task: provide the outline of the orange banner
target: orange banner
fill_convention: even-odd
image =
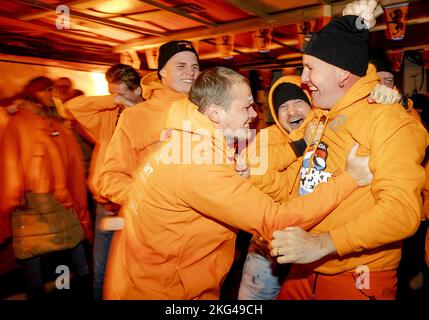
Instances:
[[[158,66],[159,47],[155,47],[154,48],[146,49],[145,52],[147,64],[149,69],[156,70]]]
[[[220,54],[222,58],[227,59],[232,59],[233,57],[234,43],[235,38],[234,34],[230,34],[232,35],[224,35],[216,37],[216,45],[218,53]]]
[[[403,58],[404,52],[401,50],[390,50],[392,51],[387,51],[387,57],[392,67],[392,71],[396,72],[400,72],[402,65]]]
[[[255,48],[258,52],[265,53],[270,51],[270,46],[272,38],[272,34],[273,30],[272,28],[262,28],[264,29],[259,29],[253,32],[252,33],[253,44]]]
[[[309,20],[311,21],[306,21],[302,23],[298,23],[296,24],[298,39],[298,44],[300,50],[303,46],[305,35],[310,32],[314,32],[316,27],[316,21],[314,20]]]
[[[328,24],[332,19],[332,17],[330,16],[324,16],[320,18],[317,21],[317,31],[318,31]]]
[[[407,20],[408,7],[408,3],[403,4],[388,6],[385,7],[385,19],[387,27],[385,33],[387,38],[393,40],[400,40],[404,39]]]

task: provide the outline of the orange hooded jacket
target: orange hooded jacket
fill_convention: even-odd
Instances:
[[[265,175],[250,175],[250,181],[262,191],[268,194],[277,202],[284,202],[296,196],[291,194],[291,190],[300,167],[300,161],[291,161],[284,154],[276,153],[272,149],[269,156],[273,155],[275,157],[270,157],[269,164],[269,169]],[[276,124],[264,129],[262,129],[257,138],[259,138],[265,131],[268,136],[268,145],[272,145],[293,143],[303,139],[306,126],[313,121],[318,121],[323,115],[327,115],[326,111],[320,109],[312,108],[299,128],[289,133],[283,128],[278,119],[277,114],[274,109],[273,100],[273,94],[276,88],[283,83],[291,83],[301,87],[300,77],[296,76],[285,76],[278,79],[272,86],[269,93],[268,100],[271,114]],[[291,148],[282,151],[288,152],[292,158],[293,152]],[[305,89],[304,92],[308,97],[311,103],[311,97]],[[276,149],[280,149],[277,145]]]
[[[74,207],[86,238],[92,242],[92,232],[90,216],[87,207],[83,159],[81,151],[71,131],[62,124],[59,119],[39,115],[42,111],[33,103],[24,101],[19,104],[19,111],[12,116],[0,141],[0,148],[4,156],[0,157],[0,214],[9,216],[14,208],[20,204],[25,193],[30,192],[38,194],[52,193],[57,200],[66,208]]]
[[[281,205],[276,203],[268,196],[260,191],[247,180],[236,173],[233,164],[226,163],[227,153],[225,140],[222,134],[216,133],[213,123],[197,110],[196,106],[185,99],[172,104],[166,123],[166,128],[172,129],[169,139],[138,170],[135,175],[136,179],[127,205],[122,208],[126,223],[124,229],[115,233],[111,248],[105,285],[105,299],[218,299],[220,286],[231,266],[234,255],[236,229],[242,229],[270,240],[273,231],[292,225],[308,228],[317,223],[357,186],[354,180],[345,172],[329,183],[321,185],[316,192],[308,197],[299,197],[289,203]]]
[[[366,265],[373,271],[396,270],[401,256],[401,240],[412,235],[420,224],[422,201],[420,195],[425,182],[425,172],[421,165],[428,142],[428,135],[425,129],[398,104],[394,105],[369,104],[366,99],[378,80],[374,67],[369,65],[367,75],[363,77],[333,106],[326,121],[321,139],[313,142],[307,149],[303,159],[299,177],[289,177],[289,181],[297,181],[294,189],[303,194],[309,193],[318,182],[328,180],[331,173],[340,168],[344,168],[348,153],[354,143],[359,143],[361,154],[370,154],[369,165],[374,177],[371,185],[356,190],[347,198],[326,218],[313,229],[313,233],[329,232],[339,255],[325,259],[308,266],[321,273],[332,274],[343,272],[354,272],[357,266]]]
[[[166,115],[172,103],[186,97],[186,94],[173,91],[167,88],[158,81],[152,81],[149,85],[143,87],[145,101],[132,108],[124,110],[121,116],[116,129],[107,147],[103,163],[100,169],[100,174],[96,184],[97,188],[103,196],[120,205],[125,205],[133,180],[133,175],[139,164],[145,161],[148,156],[159,147],[161,133],[164,128]]]
[[[88,179],[88,186],[95,200],[101,203],[108,203],[107,199],[101,196],[96,186],[96,183],[100,168],[104,160],[105,152],[107,146],[114,132],[116,124],[118,120],[120,107],[115,102],[113,94],[106,96],[95,96],[93,97],[79,96],[68,101],[63,104],[63,110],[65,114],[69,113],[78,122],[80,129],[84,131],[87,137],[95,144],[92,156]]]

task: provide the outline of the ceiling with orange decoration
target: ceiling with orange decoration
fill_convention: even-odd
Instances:
[[[197,47],[203,65],[221,64],[243,69],[271,69],[300,66],[301,61],[299,31],[304,22],[314,21],[314,28],[320,27],[324,17],[340,15],[348,1],[309,0],[118,0],[12,0],[0,2],[0,59],[5,60],[10,56],[19,56],[107,66],[128,59],[142,69],[149,69],[147,56],[163,43],[172,40],[184,39],[193,41]],[[386,49],[421,50],[429,46],[429,1],[421,0],[409,0],[405,37],[401,41],[387,39],[385,32],[387,27],[384,15],[379,16],[377,24],[371,34],[371,46]],[[382,0],[378,2],[384,7],[405,2],[396,0]],[[220,48],[221,41],[230,44],[229,53],[225,54]]]

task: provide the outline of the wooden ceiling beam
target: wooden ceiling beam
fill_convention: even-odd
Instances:
[[[428,23],[429,21],[429,17],[421,17],[423,18],[408,19],[406,24],[409,26],[417,24]],[[387,29],[387,28],[386,24],[382,24],[372,28],[370,31],[379,31]]]
[[[138,27],[132,25],[119,22],[86,14],[75,10],[70,10],[70,15],[77,18],[106,26],[137,33],[142,34],[146,34],[160,36],[164,36],[165,33]],[[47,4],[36,0],[12,0],[12,1],[41,9],[46,10],[51,10],[55,11],[57,7],[56,5]]]
[[[257,61],[250,63],[237,64],[233,66],[243,70],[265,69],[277,69],[287,67],[302,67],[302,58],[298,58],[300,59],[290,59],[278,61],[277,63],[274,63],[266,61]]]
[[[144,39],[132,40],[122,45],[116,46],[114,49],[115,52],[122,52],[132,50],[142,50],[159,46],[163,43],[175,40],[185,39],[192,41],[214,38],[219,35],[231,33],[241,33],[254,30],[261,28],[280,26],[309,20],[317,18],[322,15],[322,10],[321,6],[312,6],[314,7],[309,7],[304,10],[291,10],[286,12],[275,14],[270,14],[268,20],[258,17],[247,19],[240,21],[223,24],[215,28],[204,28],[204,27],[192,29],[190,31],[171,33],[167,36],[161,37],[153,37],[149,39]]]
[[[215,23],[211,21],[209,21],[193,16],[178,8],[172,7],[165,5],[162,4],[156,1],[150,0],[138,0],[141,2],[148,4],[157,8],[186,18],[197,22],[212,28],[219,26]]]
[[[22,15],[18,17],[18,19],[26,21],[31,20],[42,18],[43,18],[47,16],[55,14],[55,11],[49,10],[48,11],[44,11],[36,13]],[[87,3],[93,0],[78,0],[74,1],[67,3],[68,8],[69,7],[86,3]]]
[[[348,4],[352,2],[351,0],[344,0],[346,1],[341,1],[335,2],[331,4],[332,8],[332,16],[336,16],[341,15],[343,10],[346,6]],[[393,5],[408,2],[406,3],[420,2],[423,0],[379,0],[378,3],[383,7],[390,5]]]
[[[264,19],[268,19],[269,17],[268,12],[259,8],[256,8],[255,5],[246,0],[227,0],[226,2],[236,7],[241,10]]]
[[[54,67],[64,68],[74,70],[96,72],[100,72],[105,73],[111,65],[101,62],[94,62],[90,63],[80,62],[74,62],[61,60],[57,60],[33,57],[21,56],[5,54],[0,53],[0,61],[20,63],[36,65]]]
[[[0,15],[0,21],[3,20],[9,24],[18,26],[28,30],[32,32],[36,32],[53,34],[57,36],[61,35],[63,37],[73,39],[84,42],[88,40],[95,40],[100,42],[104,42],[105,45],[114,46],[112,45],[124,43],[122,41],[102,36],[88,35],[89,34],[82,35],[75,31],[64,29],[60,33],[55,29],[51,28],[38,24],[34,22],[22,21],[17,21],[9,17],[3,16]]]
[[[251,18],[239,21],[222,24],[215,28],[206,28],[202,27],[192,29],[188,31],[172,33],[163,37],[152,37],[148,39],[142,39],[132,40],[122,45],[115,47],[114,52],[122,52],[132,50],[142,50],[159,46],[163,43],[174,40],[186,39],[192,41],[200,40],[209,38],[213,38],[219,35],[231,33],[241,33],[251,31],[260,28],[273,27],[307,21],[330,15],[334,16],[341,15],[343,10],[350,0],[334,2],[329,5],[319,5],[303,8],[294,9],[279,13],[272,14],[268,14],[262,18],[258,17]],[[405,0],[380,0],[382,6],[401,3]],[[410,0],[407,2],[418,2],[418,0]]]

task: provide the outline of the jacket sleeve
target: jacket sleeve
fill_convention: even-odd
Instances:
[[[121,116],[112,138],[109,143],[106,150],[104,162],[100,170],[100,174],[97,183],[97,187],[101,195],[113,202],[122,205],[126,203],[131,187],[133,180],[132,178],[133,170],[136,166],[137,159],[132,146],[131,141],[126,129],[127,125],[128,114],[125,111]]]
[[[0,214],[9,214],[12,209],[20,203],[20,199],[24,192],[24,169],[22,165],[22,161],[20,137],[20,132],[13,118],[8,124],[3,135],[0,139],[0,149],[4,155],[0,157]]]
[[[392,112],[384,112],[382,116],[370,119],[368,131],[372,140],[369,141],[371,154],[369,165],[374,178],[370,189],[375,199],[375,205],[371,210],[364,212],[356,218],[329,231],[338,253],[341,256],[354,252],[371,249],[409,237],[417,230],[421,217],[421,192],[425,182],[425,171],[421,165],[427,144],[427,132],[404,112]]]
[[[100,132],[103,121],[103,112],[108,111],[114,111],[117,107],[114,100],[114,95],[109,95],[105,96],[94,96],[90,97],[84,96],[79,96],[64,103],[64,110],[70,113],[76,120],[79,124],[91,138],[91,140],[97,141],[100,137]]]
[[[2,155],[0,158],[0,244],[12,235],[12,228],[11,221],[12,209],[19,204],[21,196],[24,191],[24,178],[20,155],[19,131],[12,119],[6,127],[3,137],[0,137],[0,150],[2,150]]]
[[[287,141],[285,142],[270,144],[267,136],[268,132],[266,131],[262,131],[257,136],[254,142],[250,144],[244,153],[246,161],[250,168],[252,175],[261,175],[265,174],[270,170],[281,171],[285,169],[297,159],[295,153]]]
[[[248,180],[259,189],[263,192],[270,196],[274,201],[279,202],[283,202],[287,201],[290,197],[291,192],[294,185],[295,179],[299,179],[298,175],[300,167],[300,161],[296,161],[286,169],[282,171],[270,170],[264,175],[251,175]]]
[[[85,177],[85,172],[83,156],[80,148],[71,130],[65,131],[68,144],[67,183],[67,188],[71,196],[74,209],[82,227],[86,239],[92,244],[93,239],[93,234],[90,214],[87,207],[87,191]]]
[[[248,180],[237,175],[230,167],[218,165],[198,165],[196,166],[183,166],[177,182],[177,195],[192,208],[206,216],[236,228],[261,236],[268,241],[272,238],[272,232],[290,226],[298,226],[305,229],[311,228],[325,217],[346,197],[358,186],[346,172],[341,174],[327,183],[321,183],[312,194],[296,198],[284,204],[275,203],[271,198],[254,187]]]

